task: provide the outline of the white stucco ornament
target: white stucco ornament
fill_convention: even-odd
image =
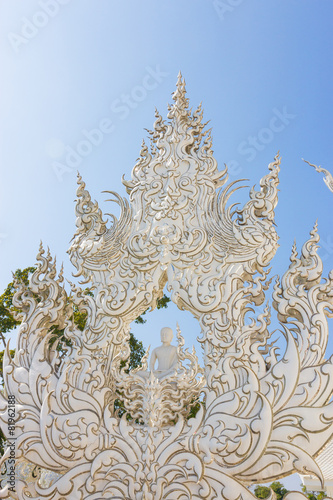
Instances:
[[[166,122],[157,111],[149,149],[144,143],[130,180],[124,180],[130,201],[110,192],[121,209],[120,217],[107,224],[97,203],[93,203],[82,179],[78,177],[76,233],[68,253],[78,273],[93,289],[94,296],[86,295],[77,285],[72,285],[71,303],[89,315],[83,333],[75,327],[61,274],[57,277],[54,259],[41,248],[37,258],[39,263],[28,288],[18,282],[14,303],[20,310],[21,323],[14,360],[7,351],[4,361],[5,394],[1,398],[1,421],[5,432],[8,425],[7,396],[16,396],[16,452],[17,476],[16,493],[3,486],[0,498],[60,500],[67,499],[172,500],[255,499],[247,487],[253,483],[273,481],[295,472],[323,477],[315,458],[333,434],[332,361],[324,358],[328,335],[327,315],[333,315],[333,274],[322,280],[322,264],[317,254],[319,237],[315,226],[299,255],[294,246],[288,271],[274,284],[273,303],[287,347],[279,358],[271,339],[269,305],[256,315],[256,308],[264,303],[269,264],[278,247],[274,221],[280,160],[276,157],[261,180],[259,189],[251,189],[248,202],[240,210],[226,205],[238,183],[227,184],[227,169],[218,172],[209,132],[205,131],[200,107],[192,114],[188,107],[184,82],[180,75]],[[158,365],[159,352],[155,351],[149,368],[147,354],[140,369],[129,371],[119,366],[129,355],[128,339],[131,322],[161,297],[166,284],[175,305],[192,313],[200,325],[205,369],[200,368],[195,353],[185,350],[179,327],[177,333],[178,345],[169,351],[168,362]],[[72,344],[63,358],[48,345],[55,324]],[[188,418],[189,408],[201,392],[203,403],[195,418]],[[126,413],[120,418],[114,410],[114,400],[122,398]],[[306,498],[300,493],[289,493],[286,499]],[[163,342],[170,347],[168,334]]]

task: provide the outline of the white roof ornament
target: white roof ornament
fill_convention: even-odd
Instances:
[[[227,168],[219,171],[213,153],[210,133],[206,131],[201,106],[191,113],[183,79],[180,74],[166,121],[156,112],[150,147],[144,144],[129,181],[124,181],[130,201],[109,190],[111,200],[120,205],[120,216],[107,222],[97,203],[93,203],[79,175],[76,207],[77,229],[68,254],[80,277],[89,282],[93,295],[86,295],[78,285],[72,285],[71,302],[88,316],[83,332],[75,326],[61,274],[57,278],[54,259],[40,247],[37,269],[31,278],[29,289],[19,282],[14,300],[22,321],[14,360],[10,356],[8,345],[4,360],[4,396],[0,395],[0,420],[8,439],[12,438],[9,424],[16,425],[17,492],[10,490],[3,480],[0,498],[47,500],[79,499],[170,500],[256,499],[247,487],[253,483],[273,481],[295,472],[317,475],[322,482],[323,476],[316,458],[333,434],[333,369],[332,360],[325,360],[328,331],[327,315],[333,315],[333,272],[323,281],[321,260],[317,253],[319,237],[315,226],[299,255],[293,246],[290,266],[274,286],[273,303],[287,346],[279,358],[270,328],[271,308],[261,309],[269,283],[267,268],[279,245],[273,219],[278,193],[280,158],[276,155],[258,189],[252,188],[245,206],[235,209],[227,204],[238,188],[238,183],[227,184]],[[130,323],[148,308],[155,308],[166,284],[175,305],[192,313],[201,325],[204,369],[199,366],[195,351],[189,353],[177,325],[177,347],[164,340],[167,358],[156,370],[154,362],[148,370],[148,352],[137,370],[128,371],[123,362],[128,358]],[[48,343],[55,326],[62,328],[71,345],[63,358]],[[16,403],[15,423],[8,420],[8,396]],[[202,394],[199,413],[188,420],[189,410]],[[119,398],[125,414],[120,418],[113,404]],[[300,493],[289,493],[285,499],[306,498]]]
[[[333,179],[332,175],[328,170],[321,167],[322,166],[317,166],[303,159],[302,160],[307,163],[311,166],[314,167],[317,172],[324,173],[325,175],[323,180],[331,192],[333,192]]]

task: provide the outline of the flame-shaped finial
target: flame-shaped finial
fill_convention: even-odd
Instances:
[[[174,103],[171,108],[168,114],[168,118],[172,119],[173,118],[177,118],[184,117],[188,115],[188,109],[189,101],[186,97],[186,87],[185,80],[182,76],[181,72],[179,72],[177,80],[176,88],[175,92],[173,92],[172,96]]]
[[[290,260],[292,262],[296,262],[298,255],[296,241],[295,239],[292,246],[292,248]]]

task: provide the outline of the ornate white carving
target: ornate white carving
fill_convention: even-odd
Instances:
[[[16,396],[17,462],[43,468],[44,480],[18,478],[16,494],[2,489],[2,498],[61,500],[65,499],[200,500],[254,498],[247,486],[253,483],[271,481],[294,472],[323,476],[314,459],[333,433],[332,361],[324,358],[328,334],[327,317],[333,315],[333,273],[322,281],[322,265],[317,253],[319,238],[315,227],[299,255],[293,247],[290,268],[275,284],[273,301],[286,343],[285,353],[279,358],[271,341],[269,306],[256,317],[255,308],[263,304],[268,286],[266,269],[277,248],[277,237],[274,222],[280,160],[276,157],[261,181],[259,190],[251,189],[249,200],[242,209],[227,207],[229,197],[237,188],[236,182],[226,187],[227,171],[219,172],[213,155],[210,133],[205,131],[200,107],[192,114],[188,107],[184,82],[180,76],[166,122],[157,112],[149,150],[144,143],[130,181],[124,181],[131,203],[110,191],[122,210],[118,221],[114,216],[110,225],[105,221],[97,203],[93,204],[82,180],[78,177],[77,230],[69,252],[78,275],[89,281],[95,296],[85,295],[77,285],[72,285],[71,302],[89,314],[83,333],[74,326],[61,272],[56,278],[55,262],[41,248],[37,258],[39,265],[28,288],[18,282],[14,301],[22,320],[15,357],[11,360],[8,346],[4,361],[5,395],[1,399],[1,420],[6,431],[8,394]],[[154,308],[166,283],[172,299],[180,308],[190,311],[201,324],[205,368],[203,377],[195,355],[183,350],[183,340],[178,329],[178,350],[179,364],[174,373],[157,379],[152,372],[146,376],[148,353],[140,369],[128,373],[119,366],[129,355],[128,337],[131,322],[149,307]],[[54,325],[65,329],[64,335],[73,344],[61,361],[58,350],[48,348]],[[194,418],[186,419],[190,404],[203,389],[204,402]],[[117,415],[113,405],[119,394],[132,418]],[[301,494],[293,493],[286,498],[304,498]]]
[[[164,372],[147,371],[147,361],[149,350],[143,360],[142,366],[127,373],[126,366],[119,370],[119,365],[115,365],[112,374],[115,386],[120,395],[128,414],[133,418],[143,424],[158,428],[177,421],[180,416],[187,417],[193,404],[197,401],[201,390],[204,384],[203,370],[199,367],[194,348],[192,354],[187,350],[183,351],[184,342],[178,324],[177,331],[178,346],[176,350],[176,363],[173,369],[168,369]],[[187,360],[189,363],[188,367],[183,363]]]
[[[311,166],[314,167],[317,172],[324,173],[325,175],[324,179],[323,179],[325,183],[331,192],[333,192],[333,179],[332,175],[328,170],[321,167],[322,166],[317,166],[303,159],[303,160]]]

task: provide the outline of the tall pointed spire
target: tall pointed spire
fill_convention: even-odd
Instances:
[[[168,118],[172,119],[173,118],[179,118],[188,116],[189,112],[188,111],[189,100],[186,96],[186,87],[185,80],[182,76],[181,72],[179,72],[177,80],[176,89],[173,93],[172,96],[174,102],[171,106],[168,114]]]
[[[98,236],[104,233],[106,229],[106,224],[103,220],[102,212],[100,210],[97,202],[92,202],[89,192],[85,189],[86,185],[83,181],[81,176],[78,171],[77,178],[77,182],[78,186],[77,191],[77,201],[75,209],[75,213],[77,217],[76,222],[77,230],[75,235],[85,232],[94,231]]]

